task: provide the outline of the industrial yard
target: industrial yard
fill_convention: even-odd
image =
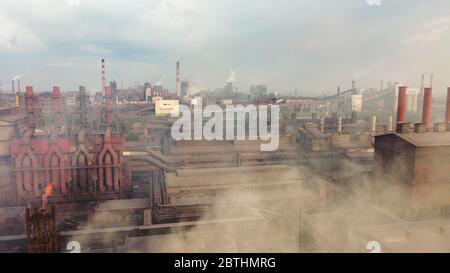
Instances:
[[[386,64],[364,57],[363,64],[347,64],[358,58],[355,48],[369,46],[366,56],[389,50],[386,40],[382,40],[383,49],[377,48],[378,40],[358,44],[365,27],[353,37],[346,37],[348,30],[341,31],[338,38],[328,31],[321,40],[315,30],[291,42],[292,23],[271,38],[261,38],[267,30],[277,33],[276,26],[295,14],[273,20],[273,24],[260,26],[254,37],[258,44],[246,47],[242,36],[254,33],[239,24],[227,32],[219,20],[190,6],[185,13],[202,23],[185,30],[187,39],[182,41],[166,37],[188,21],[171,21],[181,14],[168,12],[179,7],[165,4],[156,8],[161,13],[168,13],[169,21],[155,19],[158,13],[116,18],[117,25],[105,27],[93,35],[89,28],[97,24],[83,24],[68,36],[77,37],[75,45],[88,37],[91,44],[71,47],[69,41],[49,37],[53,44],[45,47],[19,24],[5,24],[0,10],[0,30],[6,26],[13,30],[10,37],[0,31],[0,58],[7,48],[12,56],[22,55],[26,63],[8,59],[0,70],[0,253],[290,253],[449,252],[450,233],[450,90],[447,71],[438,70],[445,57],[434,64],[403,64],[410,56]],[[76,13],[85,7],[78,0],[66,4],[84,21],[108,12]],[[424,32],[398,43],[410,54],[408,45],[427,39]],[[268,22],[267,10],[259,7],[266,16],[252,20],[240,14],[232,16],[252,26],[247,22]],[[228,38],[241,46],[233,59],[221,60],[229,52],[221,47],[236,47]],[[160,35],[152,33],[150,41],[139,41],[149,30],[170,28]],[[118,31],[135,20],[144,20],[151,28],[140,29],[141,24]],[[51,49],[59,53],[36,60],[31,57]],[[57,23],[72,25],[72,14],[62,9],[69,14]],[[223,63],[224,71],[215,68],[208,59]],[[35,41],[36,48],[15,48]],[[357,20],[353,14],[335,21]],[[359,19],[369,26],[372,15]],[[448,18],[425,27],[449,23]],[[114,8],[128,14],[125,5]],[[81,49],[82,57],[69,57]],[[15,39],[16,32],[23,35],[25,40]],[[130,8],[148,9],[135,3]],[[239,74],[227,62],[241,69]],[[64,50],[54,50],[63,45]]]
[[[241,105],[259,104],[277,105],[281,110],[278,148],[271,152],[260,151],[261,140],[173,140],[170,129],[176,119],[169,114],[171,109],[190,101],[188,95],[180,102],[181,89],[174,94],[153,93],[150,83],[131,91],[139,100],[130,102],[123,99],[123,91],[106,84],[105,59],[101,63],[104,92],[92,97],[83,85],[78,92],[64,93],[56,85],[50,94],[38,93],[30,86],[10,94],[2,93],[1,134],[2,178],[0,248],[2,252],[65,252],[69,243],[77,242],[83,252],[342,252],[362,251],[362,237],[369,233],[380,241],[389,240],[375,234],[379,228],[389,225],[410,232],[409,227],[437,222],[436,231],[445,236],[448,198],[447,167],[439,164],[450,142],[447,124],[450,120],[448,102],[444,121],[431,124],[432,88],[423,88],[423,115],[419,122],[406,121],[407,101],[411,101],[407,86],[396,84],[370,95],[362,95],[353,81],[351,89],[326,98],[272,97],[263,92],[256,97],[237,101]],[[359,117],[366,102],[393,102],[396,107],[384,121],[372,116],[365,120]],[[223,106],[234,98],[225,100],[216,94],[207,95],[205,103]],[[407,250],[408,240],[406,236],[399,251]],[[179,82],[180,63],[176,63],[176,78]],[[240,122],[248,122],[248,115]]]

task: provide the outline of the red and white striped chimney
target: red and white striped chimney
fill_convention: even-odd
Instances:
[[[430,121],[432,102],[432,88],[425,88],[424,91],[423,105],[422,118],[422,123],[425,123],[427,128],[430,128]]]

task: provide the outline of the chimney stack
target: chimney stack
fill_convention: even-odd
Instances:
[[[80,126],[82,127],[86,127],[88,123],[87,122],[87,105],[88,97],[86,91],[86,87],[82,86],[80,86],[79,89],[79,93],[78,100],[79,104],[78,109],[80,116]]]
[[[393,130],[393,118],[394,117],[390,116],[388,117],[387,130],[387,131],[392,132]]]
[[[112,94],[111,87],[107,86],[109,87],[105,87],[105,96],[104,100],[105,106],[105,121],[107,126],[112,126]]]
[[[376,132],[376,122],[377,118],[376,116],[372,116],[371,128],[371,132]]]
[[[53,119],[54,125],[61,125],[61,104],[60,87],[56,86],[54,86],[52,92],[52,108],[54,116],[54,121]]]
[[[176,93],[177,97],[181,97],[180,80],[180,65],[179,61],[177,61],[176,66]]]
[[[25,102],[25,110],[26,118],[25,116],[27,126],[29,127],[33,127],[35,126],[34,107],[34,100],[33,87],[28,86],[26,87]]]
[[[398,92],[398,98],[397,117],[397,124],[405,122],[406,108],[407,86],[400,86]]]
[[[106,76],[105,59],[103,59],[101,60],[102,66],[102,94],[105,94],[106,80]]]
[[[430,129],[430,119],[432,103],[432,88],[425,88],[424,93],[423,104],[422,119],[422,123],[425,123],[428,130],[429,127]]]
[[[16,81],[12,80],[12,93],[14,96],[15,92],[15,82]]]

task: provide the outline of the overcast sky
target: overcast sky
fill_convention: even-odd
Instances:
[[[344,89],[350,88],[352,79],[356,80],[358,87],[378,87],[381,81],[402,81],[410,86],[419,87],[421,74],[425,73],[429,83],[429,74],[434,73],[434,91],[441,94],[450,83],[450,0],[381,0],[381,5],[368,5],[375,0],[151,0],[0,0],[0,78],[6,92],[10,90],[12,76],[23,74],[22,85],[32,85],[41,90],[49,90],[54,85],[61,85],[63,90],[75,90],[80,85],[86,85],[92,92],[100,89],[100,59],[107,58],[107,80],[124,81],[125,85],[148,81],[155,83],[159,81],[173,91],[175,84],[175,62],[180,59],[183,78],[188,79],[193,87],[214,89],[223,85],[234,70],[239,90],[247,92],[251,83],[266,83],[271,91],[292,94],[297,86],[300,94],[317,95],[334,92],[339,84]]]

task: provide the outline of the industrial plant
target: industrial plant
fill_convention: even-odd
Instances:
[[[449,3],[410,1],[213,1],[86,1],[82,0],[40,1],[27,4],[4,0],[0,6],[0,222],[0,253],[166,253],[204,255],[218,253],[226,255],[300,253],[369,253],[450,252],[450,74],[448,70],[450,37]],[[261,256],[258,265],[284,262]]]
[[[19,80],[13,80],[10,93],[3,91],[1,103],[1,140],[0,251],[5,252],[146,252],[367,252],[367,242],[379,242],[384,252],[421,251],[448,252],[449,202],[446,157],[450,148],[450,87],[444,113],[439,113],[440,105],[435,105],[431,87],[422,87],[418,92],[400,83],[389,83],[386,88],[368,90],[357,88],[354,80],[350,89],[323,97],[275,96],[265,84],[251,85],[248,95],[233,91],[232,82],[227,82],[222,92],[187,93],[186,83],[181,83],[180,62],[176,62],[175,76],[176,88],[175,93],[148,82],[139,87],[119,89],[114,81],[107,85],[106,61],[101,59],[102,93],[93,94],[82,85],[78,91],[63,91],[55,85],[50,92],[38,92],[30,85],[22,93]],[[279,124],[279,144],[275,151],[261,152],[262,139],[250,139],[237,135],[232,140],[221,136],[213,140],[174,140],[171,134],[173,124],[178,119],[171,112],[183,106],[193,109],[196,103],[218,107],[225,112],[229,105],[261,105],[280,108],[280,117],[276,120],[268,120],[266,125]],[[432,247],[424,249],[420,242],[425,238],[432,241]],[[250,113],[243,118],[236,124],[249,122]],[[370,108],[377,104],[378,117]],[[203,116],[202,124],[209,121]]]

